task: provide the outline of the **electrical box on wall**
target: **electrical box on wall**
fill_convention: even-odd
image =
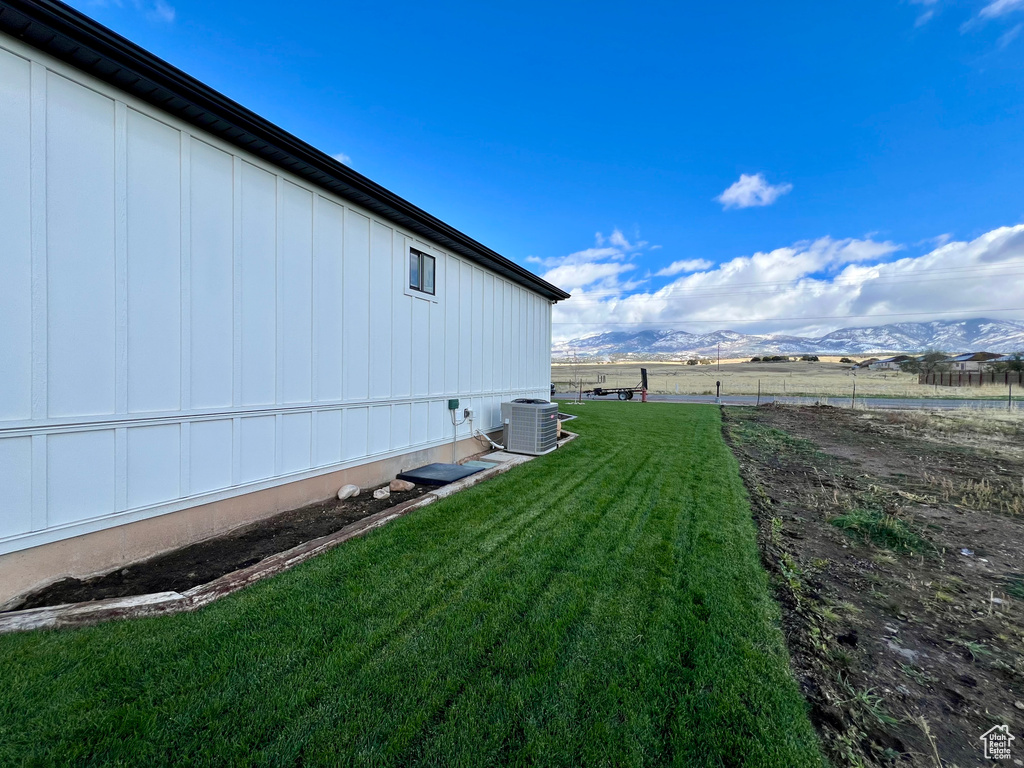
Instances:
[[[459,407],[459,402],[458,398],[448,399],[448,409],[455,412]]]

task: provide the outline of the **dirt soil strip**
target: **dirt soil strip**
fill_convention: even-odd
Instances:
[[[182,592],[170,591],[11,611],[0,613],[0,633],[47,628],[59,628],[83,626],[110,620],[169,614],[196,610],[255,582],[285,571],[345,542],[382,526],[394,519],[505,472],[535,457],[529,456],[516,456],[510,460],[420,496],[362,518],[333,533],[303,543],[265,558],[258,562]],[[565,432],[566,437],[558,442],[559,448],[574,439],[577,434]]]
[[[977,447],[979,435],[931,433],[927,417],[898,414],[865,414],[841,408],[769,406],[723,409],[725,435],[740,464],[758,526],[763,561],[775,583],[795,675],[801,685],[828,756],[836,766],[908,765],[951,768],[984,765],[982,734],[1004,723],[1024,743],[1024,521],[1018,513],[1024,492],[1024,464],[1011,446],[987,452]]]
[[[212,538],[181,547],[165,553],[97,576],[81,579],[69,577],[61,579],[0,607],[0,611],[21,610],[165,592],[182,593],[230,573],[258,563],[268,557],[289,550],[306,542],[328,536],[371,515],[388,510],[422,496],[433,489],[422,485],[405,492],[393,492],[385,499],[375,499],[368,488],[358,496],[342,500],[334,499],[279,513]]]
[[[0,615],[0,633],[45,628],[59,628],[81,626],[114,619],[161,615],[195,610],[252,583],[284,571],[348,540],[366,533],[394,519],[438,500],[432,495],[428,494],[405,504],[375,513],[332,534],[301,544],[286,551],[270,556],[251,566],[232,572],[212,581],[181,593],[172,591],[7,612]]]

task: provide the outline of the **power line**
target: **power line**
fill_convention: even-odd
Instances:
[[[598,326],[617,325],[677,325],[683,323],[698,323],[703,324],[716,323],[739,324],[760,322],[813,320],[827,320],[850,319],[869,317],[892,317],[927,316],[958,314],[981,314],[997,312],[1024,312],[1024,307],[1019,308],[1000,308],[901,313],[874,313],[828,316],[810,316],[754,318],[739,320],[725,320],[719,321],[709,320],[682,319],[667,321],[555,321],[551,325],[576,325],[583,326],[594,325]]]

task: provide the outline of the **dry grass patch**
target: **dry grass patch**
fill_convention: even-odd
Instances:
[[[960,408],[953,410],[867,410],[861,414],[861,418],[879,427],[881,431],[917,437],[949,445],[956,445],[1024,459],[1024,405],[1016,404],[1014,410],[995,408]]]
[[[827,361],[824,357],[821,362],[758,363],[722,361],[721,366],[663,362],[641,362],[573,365],[559,362],[552,365],[552,380],[561,391],[568,391],[570,381],[576,376],[582,377],[585,389],[598,385],[612,388],[636,386],[640,379],[640,366],[648,367],[651,394],[715,394],[716,381],[721,381],[723,395],[756,395],[760,384],[762,396],[804,395],[837,399],[836,403],[848,404],[855,382],[858,397],[975,399],[1007,396],[1007,388],[999,385],[976,387],[941,387],[917,384],[918,375],[893,371],[851,371],[850,366]]]

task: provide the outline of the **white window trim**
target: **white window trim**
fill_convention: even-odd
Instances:
[[[444,284],[445,254],[419,240],[405,237],[403,256],[404,266],[402,272],[403,292],[406,296],[434,303],[439,303]],[[410,287],[410,250],[416,250],[434,258],[435,271],[434,276],[434,294],[427,293]]]

